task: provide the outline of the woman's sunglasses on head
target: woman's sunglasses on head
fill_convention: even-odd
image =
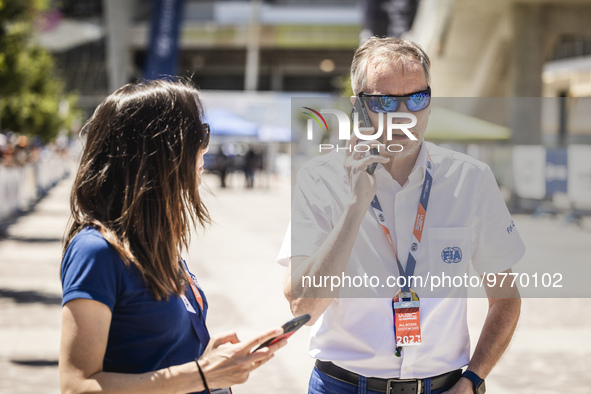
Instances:
[[[400,102],[404,102],[407,109],[412,112],[420,111],[429,106],[431,97],[431,90],[429,86],[426,90],[413,93],[404,96],[384,95],[372,95],[361,92],[358,97],[362,99],[369,109],[374,112],[383,113],[393,112],[397,110]]]
[[[203,129],[202,127],[203,134],[203,138],[201,142],[201,148],[204,149],[208,147],[210,139],[210,127],[208,123],[203,123]]]

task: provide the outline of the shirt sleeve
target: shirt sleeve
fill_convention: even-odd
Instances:
[[[287,230],[277,258],[277,264],[287,267],[289,263],[291,256],[291,220],[289,224]]]
[[[117,290],[123,262],[117,253],[101,235],[92,233],[81,233],[76,236],[69,245],[63,258],[61,274],[63,293],[62,306],[74,299],[89,299],[98,301],[108,306],[112,311],[117,299]]]
[[[477,204],[475,213],[476,221],[475,226],[476,234],[475,247],[472,258],[472,265],[479,274],[503,272],[516,264],[523,256],[525,252],[525,246],[505,203],[490,167],[486,166],[485,170],[480,175],[481,183],[476,196],[479,200]]]
[[[287,266],[290,256],[310,256],[318,250],[334,227],[330,219],[332,208],[328,202],[333,200],[328,193],[327,185],[321,178],[314,174],[314,167],[303,165],[298,174],[292,201],[291,220],[290,225],[286,233],[277,261],[281,265]]]

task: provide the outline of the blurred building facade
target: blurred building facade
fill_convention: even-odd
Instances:
[[[268,163],[274,163],[278,154],[289,152],[290,113],[289,102],[296,92],[317,92],[340,95],[348,81],[348,73],[354,51],[372,26],[391,33],[405,31],[408,26],[384,26],[376,14],[401,9],[404,4],[413,21],[411,29],[402,35],[421,44],[432,60],[432,90],[436,98],[458,98],[449,109],[486,120],[511,130],[511,139],[499,144],[464,145],[457,147],[490,164],[500,183],[512,191],[540,175],[532,193],[519,192],[520,197],[538,200],[559,190],[553,184],[560,177],[560,193],[569,193],[569,202],[591,207],[590,168],[582,158],[590,152],[575,144],[591,144],[591,113],[589,109],[591,85],[591,0],[323,0],[185,0],[180,37],[178,74],[191,78],[204,92],[209,106],[228,109],[265,129],[267,137],[256,136],[268,149]],[[43,33],[40,41],[55,53],[68,90],[76,90],[88,116],[107,94],[123,84],[142,78],[145,73],[153,0],[61,0],[61,22]],[[514,158],[514,145],[532,145],[531,156],[522,148]],[[279,130],[287,130],[286,138],[278,140]],[[589,189],[580,193],[572,188],[578,185]]]
[[[566,97],[590,96],[591,90],[591,0],[422,0],[412,29],[406,37],[421,43],[431,57],[434,95],[441,97],[564,97],[563,101],[556,101],[562,117],[566,119]],[[502,122],[519,132],[513,132],[513,144],[536,144],[547,143],[542,132],[542,100],[515,100],[512,113],[492,116],[506,116]],[[563,137],[550,140],[566,143],[568,138]],[[564,128],[554,134],[566,133]]]
[[[409,38],[419,41],[432,56],[434,87],[443,96],[456,97],[506,97],[510,96],[523,97],[560,96],[566,88],[569,95],[586,96],[591,92],[589,88],[582,89],[574,78],[569,85],[552,86],[549,75],[542,79],[542,74],[555,69],[556,62],[568,68],[582,69],[579,63],[581,57],[590,57],[591,50],[591,0],[500,0],[490,1],[468,0],[422,0],[415,24]]]
[[[338,92],[347,76],[353,53],[359,42],[362,19],[361,6],[357,0],[283,0],[261,1],[256,8],[248,1],[185,0],[180,43],[179,75],[190,76],[201,89],[225,90],[296,91]],[[55,50],[67,87],[80,92],[83,106],[94,107],[106,94],[122,84],[143,77],[149,34],[152,2],[147,0],[65,0],[63,8],[63,21],[72,20],[80,22],[80,32],[89,26],[98,26],[100,30],[94,40]],[[247,86],[247,58],[254,39],[258,56],[256,82]],[[54,41],[61,36],[55,35]]]
[[[433,93],[441,97],[568,97],[589,96],[591,88],[591,0],[419,0],[412,30],[404,35],[420,43],[432,57]],[[299,91],[339,93],[347,81],[350,62],[367,20],[368,3],[379,0],[185,0],[180,41],[179,75],[190,76],[200,88],[210,90],[248,90],[290,92]],[[54,48],[68,88],[78,91],[83,106],[91,110],[109,91],[143,76],[149,35],[152,0],[63,0],[62,7],[63,20],[59,27],[44,34],[49,46],[65,41],[71,44]],[[513,137],[515,143],[538,144],[542,142],[539,124],[520,128],[520,116],[528,117],[527,124],[531,125],[531,117],[540,114],[541,106],[518,108],[507,123],[523,131]],[[383,0],[393,4],[402,0]],[[71,30],[63,28],[68,22]]]

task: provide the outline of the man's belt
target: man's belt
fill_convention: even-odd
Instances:
[[[424,393],[424,389],[425,379],[393,379],[371,378],[366,378],[366,385],[367,389],[388,394],[417,394]],[[335,379],[357,386],[359,381],[359,375],[337,366],[330,362],[326,362],[317,360],[315,364],[317,369],[329,376]],[[431,390],[449,389],[461,378],[462,372],[461,368],[453,371],[433,377],[431,379]]]

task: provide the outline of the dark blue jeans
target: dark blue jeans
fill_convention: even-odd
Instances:
[[[309,383],[309,389],[308,394],[380,394],[380,392],[369,390],[366,387],[366,377],[360,376],[359,380],[359,387],[333,378],[323,373],[314,366]],[[425,389],[424,394],[441,394],[446,390],[438,390],[430,391],[430,379],[425,379]]]

